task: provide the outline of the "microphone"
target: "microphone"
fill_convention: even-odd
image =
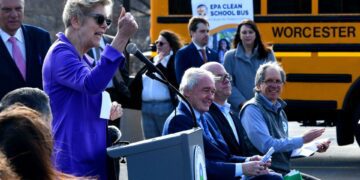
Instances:
[[[108,137],[110,138],[111,144],[115,144],[120,141],[122,134],[120,130],[115,126],[113,125],[109,125],[108,128]]]
[[[159,71],[154,64],[143,55],[141,51],[137,48],[136,44],[132,43],[129,43],[126,48],[126,51],[131,54],[132,54],[145,64],[150,72],[159,72]]]
[[[192,107],[191,105],[185,97],[173,86],[169,82],[163,74],[151,61],[147,59],[137,47],[136,44],[132,43],[129,43],[126,48],[126,51],[129,53],[134,55],[135,56],[146,65],[148,69],[147,76],[151,78],[159,81],[163,83],[172,89],[175,93],[181,97],[189,107]],[[198,127],[198,125],[196,121],[195,114],[193,110],[193,108],[190,108],[191,114],[193,119],[194,127]],[[161,77],[162,78],[157,78],[157,76],[152,73],[156,73],[160,75]]]

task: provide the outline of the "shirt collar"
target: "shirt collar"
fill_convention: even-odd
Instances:
[[[197,50],[203,49],[206,50],[206,46],[200,47],[202,46],[197,45],[194,41],[193,43],[195,46]]]
[[[269,107],[275,111],[278,111],[279,108],[281,108],[281,102],[280,104],[277,100],[274,105],[267,97],[266,97],[261,93],[259,93],[261,99],[262,98],[265,102],[266,106]]]
[[[22,30],[20,27],[16,32],[14,36],[12,37],[15,37],[19,42],[24,43],[24,39],[23,35]],[[1,37],[4,41],[8,41],[8,40],[11,36],[7,33],[1,29],[0,28],[0,33]]]
[[[168,62],[170,58],[170,56],[174,55],[173,54],[173,51],[171,50],[169,54],[166,56],[165,56],[163,60],[159,62],[159,57],[157,56],[154,57],[154,64],[156,65],[160,63],[164,66],[166,67]]]
[[[193,108],[196,120],[199,122],[200,120],[201,113],[199,112],[194,108]],[[182,100],[180,100],[187,108],[190,112],[191,112],[191,111],[188,105]]]
[[[223,104],[225,105],[221,105],[215,102],[213,102],[221,111],[222,112],[228,114],[230,113],[230,106],[231,106],[227,101]]]

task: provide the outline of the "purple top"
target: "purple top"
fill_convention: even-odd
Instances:
[[[50,48],[45,58],[43,69],[43,82],[44,90],[49,96],[53,115],[52,130],[54,138],[54,160],[55,166],[59,171],[79,176],[97,176],[101,179],[107,179],[106,156],[106,142],[107,120],[100,118],[100,112],[102,97],[102,93],[113,76],[117,68],[124,65],[125,59],[123,55],[115,49],[108,45],[104,49],[99,63],[92,69],[87,56],[80,57],[75,48],[62,32],[57,34],[58,39]]]

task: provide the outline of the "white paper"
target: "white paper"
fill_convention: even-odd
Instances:
[[[300,148],[293,150],[291,156],[292,158],[307,157],[308,157],[314,154],[318,150],[317,145],[321,143],[332,139],[324,138],[326,139],[322,139],[305,144]]]
[[[101,107],[100,118],[105,119],[107,119],[107,121],[110,117],[111,109],[111,105],[112,105],[110,96],[108,92],[104,91],[103,93],[102,91],[102,102]]]

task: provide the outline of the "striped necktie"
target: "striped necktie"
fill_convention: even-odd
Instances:
[[[201,52],[204,63],[208,62],[207,58],[206,51],[205,49],[200,49],[200,53]]]

